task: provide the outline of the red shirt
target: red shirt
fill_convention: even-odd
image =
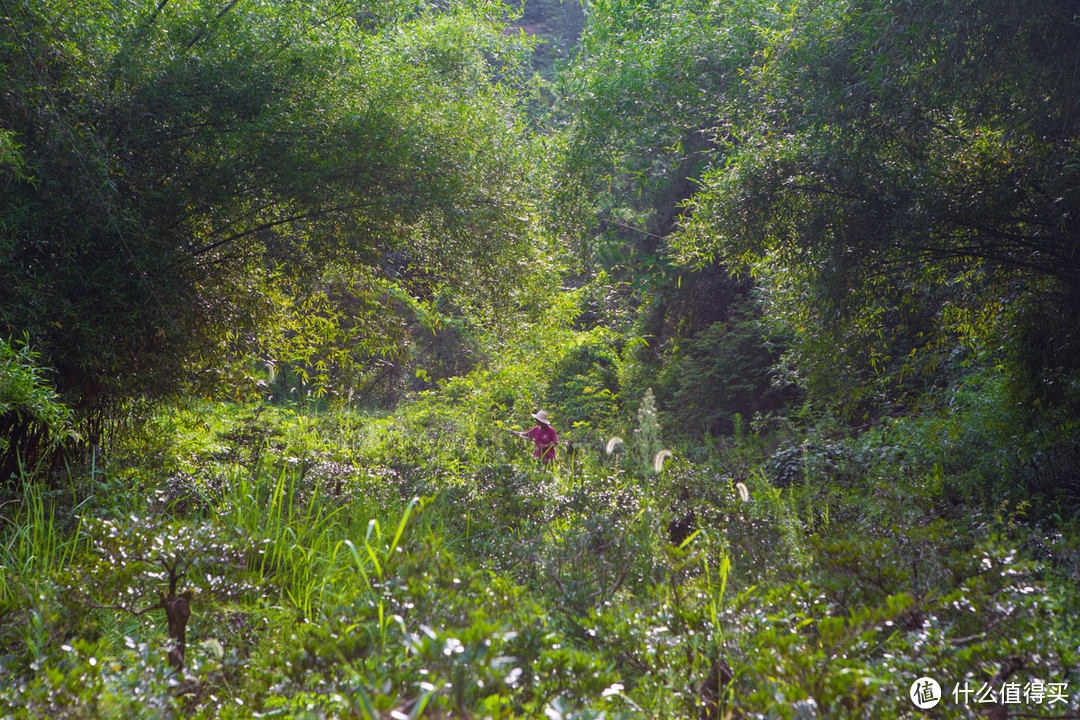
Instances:
[[[551,426],[537,425],[524,433],[525,436],[533,439],[535,444],[533,456],[540,459],[545,463],[555,460],[555,446],[558,442],[556,433]]]

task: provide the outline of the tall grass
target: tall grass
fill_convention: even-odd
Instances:
[[[17,590],[15,583],[29,583],[35,578],[47,577],[69,566],[77,553],[79,545],[84,539],[81,533],[82,523],[78,522],[72,535],[65,537],[57,522],[53,505],[46,502],[39,485],[22,472],[22,498],[14,502],[17,508],[12,518],[1,514],[0,519],[4,523],[0,531],[0,602],[13,599]]]
[[[353,501],[347,505],[335,505],[335,500],[324,493],[320,482],[307,483],[303,469],[299,464],[281,462],[274,466],[259,462],[253,473],[237,468],[230,482],[228,491],[219,508],[219,515],[224,523],[240,529],[262,549],[258,575],[280,587],[284,596],[306,617],[313,617],[326,593],[345,583],[355,583],[358,570],[366,587],[383,578],[385,562],[402,543],[409,520],[419,508],[419,500],[414,498],[403,511],[392,537],[383,531],[383,525],[373,508]]]

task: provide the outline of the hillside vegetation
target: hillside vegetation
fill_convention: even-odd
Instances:
[[[695,718],[1068,718],[1080,716],[1080,8],[1073,0],[959,0],[546,2],[222,2],[2,0],[0,21],[0,715],[15,718]],[[555,463],[538,464],[521,432],[543,408],[560,436]]]

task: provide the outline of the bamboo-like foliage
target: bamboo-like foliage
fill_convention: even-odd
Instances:
[[[7,91],[0,103],[0,248],[0,328],[26,334],[75,410],[108,409],[131,397],[159,398],[187,390],[227,390],[245,384],[247,355],[291,360],[295,368],[340,390],[349,371],[405,346],[402,334],[372,332],[377,323],[402,324],[403,308],[388,295],[425,296],[447,284],[465,301],[491,307],[527,280],[517,261],[534,250],[522,165],[526,155],[514,109],[524,42],[501,32],[502,14],[466,2],[438,11],[406,12],[399,3],[324,2],[272,4],[240,0],[193,4],[144,0],[128,4],[7,1],[0,14],[0,53]]]

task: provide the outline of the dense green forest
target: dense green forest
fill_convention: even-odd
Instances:
[[[1080,3],[1075,0],[525,0],[524,5],[487,0],[0,0],[0,716],[14,718],[509,718],[590,719],[1080,718]],[[542,409],[559,435],[554,462],[538,462],[525,432]]]

